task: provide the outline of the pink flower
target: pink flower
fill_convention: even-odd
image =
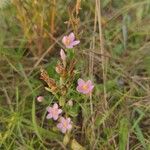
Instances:
[[[62,110],[58,108],[58,104],[56,103],[52,106],[54,107],[49,107],[47,108],[48,114],[46,118],[49,119],[53,118],[55,120],[59,119],[58,118],[60,113],[61,115],[62,111]]]
[[[44,99],[44,97],[42,96],[38,96],[37,99],[38,102],[42,102]]]
[[[62,42],[66,47],[67,48],[73,48],[74,46],[79,44],[81,42],[79,40],[75,40],[75,36],[74,33],[70,33],[68,36],[64,36],[62,40]]]
[[[65,61],[66,59],[66,55],[63,49],[61,49],[60,54],[62,60]]]
[[[60,130],[62,133],[66,133],[68,131],[66,130],[71,130],[72,127],[71,120],[70,118],[66,118],[66,119],[63,117],[60,118],[60,123],[57,124],[57,126]]]
[[[85,94],[87,94],[91,93],[94,87],[94,85],[93,85],[91,80],[85,81],[81,79],[78,79],[78,84],[77,88],[76,88],[78,92]]]

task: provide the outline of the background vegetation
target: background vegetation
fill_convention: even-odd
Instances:
[[[150,24],[150,0],[144,0],[73,0],[11,0],[1,0],[0,3],[0,96],[0,149],[5,150],[20,150],[71,149],[76,150],[80,149],[99,150],[146,150],[150,149]],[[44,90],[44,86],[39,79],[40,67],[46,68],[51,76],[55,77],[55,73],[54,69],[60,49],[63,46],[61,42],[62,37],[73,31],[81,42],[76,51],[78,55],[78,69],[81,73],[80,75],[85,78],[91,77],[95,84],[95,93],[92,99],[93,112],[90,111],[90,102],[87,101],[79,114],[76,114],[76,125],[71,134],[72,142],[65,146],[64,137],[61,133],[57,133],[51,127],[50,123],[45,118],[46,110],[46,106],[53,101],[53,96]],[[38,95],[44,95],[46,100],[44,103],[35,102]],[[78,99],[75,95],[72,99]]]

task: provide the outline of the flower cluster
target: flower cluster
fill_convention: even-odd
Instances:
[[[90,94],[92,91],[94,87],[94,85],[93,85],[91,80],[85,81],[82,79],[78,79],[78,84],[77,88],[76,88],[79,93],[86,94]],[[80,42],[79,40],[75,40],[75,36],[74,33],[70,33],[68,36],[64,36],[62,40],[62,42],[66,47],[67,48],[73,48],[74,46],[79,44]],[[66,61],[66,55],[64,51],[62,50],[64,49],[61,49],[60,54],[61,58],[63,62]]]
[[[70,131],[72,127],[71,120],[72,119],[68,118],[60,117],[60,114],[62,114],[62,109],[60,109],[58,108],[58,104],[57,103],[53,103],[55,104],[51,107],[49,107],[47,108],[48,114],[46,118],[48,119],[52,119],[56,121],[56,119],[57,121],[59,117],[59,124],[58,122],[57,126],[60,130],[62,133],[66,133],[69,129]]]
[[[74,57],[70,57],[74,51],[72,51],[72,48],[80,43],[80,41],[79,40],[75,40],[75,36],[74,33],[70,33],[70,34],[63,37],[62,42],[67,50],[60,49],[60,55],[61,61],[58,62],[55,68],[56,72],[59,74],[60,78],[60,83],[58,86],[58,82],[55,81],[55,79],[49,77],[48,73],[43,69],[41,69],[41,79],[46,82],[48,86],[47,90],[57,97],[58,94],[61,97],[57,99],[59,103],[54,103],[53,106],[51,106],[47,107],[47,111],[48,113],[46,117],[48,119],[53,119],[54,121],[58,121],[57,127],[62,133],[66,133],[66,132],[71,130],[72,128],[72,122],[70,118],[69,117],[63,117],[65,114],[65,105],[68,106],[73,107],[73,102],[74,101],[70,100],[67,102],[65,102],[66,96],[69,88],[72,84],[74,82],[71,82],[75,79],[74,74],[75,76],[75,70],[74,72],[76,61]],[[89,95],[92,93],[94,86],[91,80],[85,81],[82,79],[78,79],[77,84],[76,91],[82,94]],[[39,102],[43,101],[43,97],[41,96],[40,95],[37,99],[38,103]],[[59,108],[60,105],[63,109],[63,110]],[[68,116],[68,112],[67,115]]]

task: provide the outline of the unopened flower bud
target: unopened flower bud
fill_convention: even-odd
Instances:
[[[37,99],[38,102],[42,102],[44,99],[44,97],[42,96],[38,96]]]
[[[65,61],[66,59],[66,55],[63,49],[61,49],[60,54],[62,60]]]
[[[73,106],[73,101],[71,100],[69,100],[67,104],[71,107]]]

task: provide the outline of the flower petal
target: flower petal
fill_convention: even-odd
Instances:
[[[65,45],[67,49],[68,48],[73,48],[73,46],[70,42],[70,45]]]
[[[53,117],[54,120],[57,120],[58,118],[58,114],[54,114]]]
[[[72,126],[70,123],[67,127],[68,131],[69,130],[73,127]]]
[[[49,112],[51,112],[52,108],[52,106],[51,108],[50,106],[45,109]]]
[[[85,81],[83,79],[79,78],[78,81],[78,85],[83,86],[81,85],[85,84]]]
[[[90,91],[92,91],[94,87],[94,85],[91,85],[89,88]]]
[[[80,93],[81,93],[81,87],[79,86],[77,86],[76,90]]]
[[[90,80],[89,80],[85,83],[89,86],[92,85],[92,81]]]
[[[61,129],[62,128],[62,124],[60,123],[58,123],[57,126],[57,128]]]
[[[62,113],[62,109],[58,109],[58,114],[61,114]]]
[[[65,128],[61,128],[61,132],[64,133],[66,133],[67,129]]]
[[[53,107],[54,109],[58,109],[58,104],[56,103],[54,103]]]
[[[77,86],[76,90],[80,93],[86,94],[84,93],[85,91],[82,86]]]
[[[68,37],[69,37],[70,41],[73,42],[75,38],[75,36],[73,32],[71,32]]]
[[[83,90],[82,93],[84,94],[88,94],[90,92],[88,88],[87,90]]]
[[[65,45],[67,37],[68,36],[64,36],[62,40],[62,43]]]
[[[46,117],[47,119],[51,119],[52,118],[52,114],[50,112]]]
[[[78,40],[74,41],[70,44],[72,44],[74,46],[79,44],[81,42]]]
[[[69,118],[67,118],[67,122],[70,123],[71,119]]]

